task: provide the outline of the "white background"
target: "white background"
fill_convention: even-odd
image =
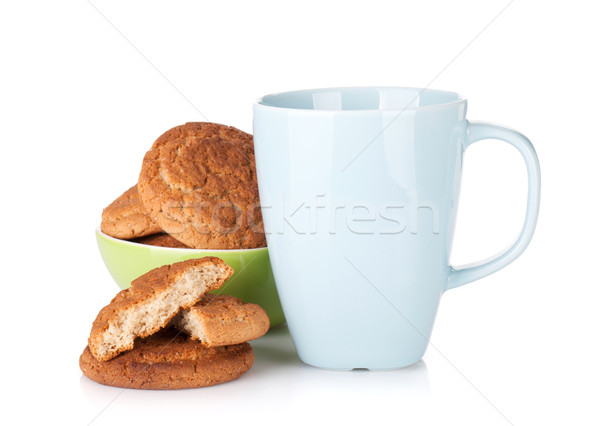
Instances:
[[[482,1],[340,2],[174,2],[94,0],[95,7],[85,1],[3,2],[0,8],[0,86],[2,293],[2,406],[0,422],[84,424],[165,423],[188,419],[198,423],[317,424],[385,421],[397,424],[518,425],[541,424],[599,424],[600,295],[598,230],[600,169],[598,15],[586,2]],[[301,364],[284,327],[255,342],[256,362],[251,371],[235,382],[206,389],[167,392],[133,391],[100,386],[81,376],[77,363],[96,313],[117,291],[99,256],[93,235],[103,207],[136,181],[143,154],[163,131],[187,121],[207,120],[229,124],[251,133],[251,103],[265,93],[295,89],[347,85],[396,85],[439,88],[463,93],[469,98],[469,120],[486,120],[514,127],[528,136],[537,148],[542,168],[542,206],[536,235],[525,254],[509,267],[485,279],[447,293],[442,300],[430,346],[421,364],[394,372],[328,372]],[[461,203],[453,260],[455,264],[482,259],[500,250],[515,238],[523,218],[526,190],[524,166],[517,152],[497,141],[477,143],[466,152]]]

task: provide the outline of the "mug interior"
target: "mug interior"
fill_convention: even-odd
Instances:
[[[259,104],[278,108],[313,110],[351,111],[362,110],[399,110],[441,106],[461,102],[465,100],[462,96],[456,93],[431,89],[392,87],[356,87],[352,88],[330,88],[294,91],[267,95],[258,101]]]

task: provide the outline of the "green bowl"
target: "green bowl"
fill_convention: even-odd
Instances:
[[[131,281],[152,269],[168,264],[194,258],[213,256],[220,258],[234,269],[234,274],[221,288],[213,293],[227,294],[240,298],[244,301],[257,304],[266,311],[270,319],[271,326],[282,324],[285,320],[276,289],[267,248],[227,250],[211,250],[162,247],[141,244],[111,237],[96,229],[96,235],[97,243],[102,257],[107,268],[113,278],[121,289],[129,288]]]

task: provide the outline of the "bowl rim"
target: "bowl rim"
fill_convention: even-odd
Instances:
[[[206,249],[184,248],[170,247],[156,246],[139,243],[128,240],[121,239],[113,237],[101,231],[100,225],[96,229],[96,234],[101,237],[106,239],[112,241],[125,245],[137,246],[142,247],[150,248],[159,250],[176,251],[191,253],[206,252],[220,252],[224,253],[247,252],[262,251],[267,250],[267,246],[263,247],[244,249]]]

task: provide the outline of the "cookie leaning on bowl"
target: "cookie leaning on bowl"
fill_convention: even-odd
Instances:
[[[135,338],[149,336],[167,325],[180,309],[190,307],[197,303],[206,292],[217,289],[233,274],[233,269],[222,260],[214,257],[205,257],[198,259],[191,259],[154,269],[134,280],[129,288],[118,293],[112,301],[99,312],[93,324],[88,343],[91,352],[98,361],[107,361],[125,351],[133,349]]]
[[[157,139],[144,158],[138,182],[138,190],[141,201],[150,216],[163,230],[190,247],[201,249],[240,249],[264,247],[266,243],[258,195],[253,140],[253,136],[233,127],[214,123],[188,123],[169,130]]]
[[[115,238],[124,239],[131,239],[163,232],[160,226],[150,218],[140,200],[136,184],[122,194],[108,206],[103,210],[101,220],[101,230],[106,234]]]

